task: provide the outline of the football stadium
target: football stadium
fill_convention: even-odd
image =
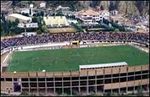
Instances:
[[[55,50],[50,50],[32,51],[14,52],[12,56],[12,58],[9,64],[8,71],[12,71],[10,72],[17,71],[25,72],[32,71],[39,71],[45,70],[50,72],[51,71],[70,71],[68,70],[74,71],[78,71],[79,69],[79,65],[97,64],[108,63],[119,62],[123,62],[123,61],[127,62],[129,66],[135,65],[148,64],[148,54],[137,49],[133,47],[127,46],[113,46],[109,47],[99,47],[83,48],[79,48]]]
[[[85,33],[68,33],[46,34],[39,35],[19,37],[7,38],[1,40],[1,93],[16,93],[24,95],[45,95],[49,96],[68,95],[74,96],[75,95],[99,95],[120,94],[129,95],[138,92],[140,88],[145,92],[149,92],[149,37],[148,33],[122,33],[124,32],[116,33],[111,32]]]

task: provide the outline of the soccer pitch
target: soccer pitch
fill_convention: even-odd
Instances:
[[[7,71],[13,72],[14,71],[22,72],[33,71],[40,71],[45,70],[50,72],[61,71],[68,71],[70,70],[75,71],[79,70],[79,65],[96,64],[108,63],[119,62],[127,62],[129,66],[138,65],[142,65],[149,64],[149,54],[142,51],[131,46],[125,46],[121,45],[123,46],[111,46],[101,47],[83,48],[63,49],[49,50],[29,51],[14,52],[11,57]]]

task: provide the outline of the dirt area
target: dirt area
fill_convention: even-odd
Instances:
[[[6,54],[1,55],[1,64],[2,64],[4,60],[8,54],[9,53],[4,53]]]
[[[6,53],[2,55],[1,54],[1,71],[5,71],[3,70],[2,69],[3,66],[3,69],[6,69],[8,65],[8,62],[9,58],[11,55],[10,54],[12,53],[7,52],[9,53]]]
[[[71,27],[67,27],[65,28],[50,28],[48,29],[50,33],[56,33],[69,32],[71,33],[76,32],[76,29],[75,29]]]

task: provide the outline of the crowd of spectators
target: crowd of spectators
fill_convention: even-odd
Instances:
[[[149,15],[145,16],[133,16],[129,18],[133,25],[137,25],[135,24],[140,23],[147,26],[149,25]]]
[[[145,43],[149,44],[149,37],[148,33],[126,33],[128,32],[124,33],[120,32],[120,33],[102,32],[97,33],[91,32],[93,33],[90,32],[86,33],[66,33],[52,34],[48,33],[39,35],[31,36],[18,37],[14,38],[5,39],[1,40],[1,50],[8,47],[13,46],[30,45],[45,43],[52,42],[58,42],[71,41],[78,40],[80,41],[85,40],[89,40],[106,41],[132,41],[136,42]]]

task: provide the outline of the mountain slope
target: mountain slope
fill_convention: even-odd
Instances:
[[[85,0],[81,1],[64,1],[59,0],[55,1],[46,1],[47,3],[47,7],[51,7],[55,8],[60,5],[65,6],[69,6],[71,9],[76,10],[82,10],[83,8],[94,7],[99,6],[103,6],[103,8],[111,10],[116,9],[120,12],[118,13],[121,13],[127,15],[144,15],[149,14],[149,1],[139,1],[141,0],[133,1],[110,1],[112,0],[108,1],[109,0],[103,1],[83,1]],[[38,1],[32,1],[32,3],[36,2]],[[22,0],[21,2],[23,2]],[[30,0],[29,2],[31,2]]]

